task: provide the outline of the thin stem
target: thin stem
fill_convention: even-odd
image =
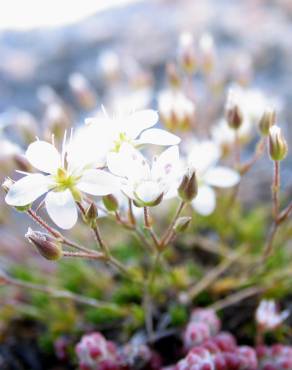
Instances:
[[[151,236],[153,242],[156,250],[159,250],[160,246],[160,242],[151,224],[150,218],[149,211],[148,207],[144,207],[144,223],[145,227],[148,231],[150,236]]]
[[[40,216],[36,214],[36,212],[31,209],[27,211],[27,214],[37,223],[43,228],[60,241],[64,244],[71,247],[87,253],[97,253],[93,251],[72,241],[64,236],[58,231],[52,227],[47,224]]]
[[[277,220],[279,211],[279,200],[280,180],[280,161],[274,161],[274,175],[272,189],[273,208],[273,212],[274,220]]]
[[[154,334],[153,326],[152,307],[152,298],[151,300],[152,292],[152,287],[154,283],[156,270],[159,264],[161,253],[159,250],[156,255],[152,266],[148,274],[148,276],[145,283],[144,294],[144,299],[145,319],[146,329],[149,339],[150,343],[151,342]]]
[[[179,217],[184,208],[186,204],[183,200],[182,200],[179,205],[173,218],[173,219],[167,229],[162,238],[160,243],[161,247],[165,246],[170,234],[172,233],[175,223]]]
[[[238,129],[236,129],[235,132],[234,149],[235,163],[235,167],[239,167],[240,165],[241,158],[240,147],[240,141]]]
[[[66,257],[74,257],[90,259],[95,260],[106,260],[106,256],[102,253],[96,254],[80,252],[77,252],[63,251],[63,256]]]
[[[266,288],[259,286],[255,286],[253,287],[249,287],[238,292],[232,294],[216,302],[209,306],[207,307],[213,309],[216,311],[218,311],[235,304],[245,299],[255,295],[262,294],[266,289]]]
[[[49,295],[59,299],[67,299],[83,304],[91,306],[97,308],[110,308],[118,311],[124,314],[128,314],[128,309],[122,309],[118,306],[114,304],[96,300],[96,299],[77,294],[64,290],[58,290],[51,287],[45,285],[32,283],[11,277],[6,274],[3,274],[3,278],[6,284],[17,287],[26,289],[30,289],[40,291],[49,294]],[[2,271],[0,271],[0,277],[2,277]]]
[[[202,279],[187,292],[187,297],[188,301],[191,301],[203,291],[209,287],[214,281],[218,279],[218,277],[224,273],[236,260],[242,256],[243,252],[242,249],[239,253],[235,253],[228,259],[223,260],[220,264],[213,269],[208,272]]]
[[[110,251],[108,246],[102,238],[101,235],[98,225],[97,224],[91,228],[93,232],[97,243],[103,252],[107,257],[110,255]]]
[[[131,225],[135,225],[136,223],[136,219],[133,212],[132,200],[129,197],[128,202],[128,215],[129,221]]]
[[[52,235],[57,238],[62,238],[62,235],[56,230],[52,227],[47,224],[40,216],[36,214],[36,212],[31,209],[30,208],[27,212],[28,215],[37,223],[43,228],[49,232]]]
[[[240,174],[243,175],[247,173],[250,169],[253,166],[263,153],[265,146],[265,138],[261,138],[259,142],[258,142],[254,153],[251,159],[249,160],[241,166],[240,170]]]

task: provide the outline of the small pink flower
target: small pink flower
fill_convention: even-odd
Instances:
[[[263,300],[258,307],[256,313],[256,321],[260,328],[265,331],[277,329],[276,328],[281,325],[284,320],[289,316],[289,311],[287,310],[280,312],[277,308],[276,303],[272,300]]]

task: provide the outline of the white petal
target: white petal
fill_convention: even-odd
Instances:
[[[196,170],[200,174],[204,173],[207,169],[215,164],[219,160],[220,156],[220,150],[218,145],[211,141],[207,140],[200,142],[196,140],[192,146],[192,149],[189,155],[188,160],[188,166]]]
[[[205,216],[209,215],[214,211],[216,204],[216,196],[214,191],[211,187],[207,186],[202,186],[198,188],[198,193],[196,197],[192,202],[192,205],[195,210],[200,214]]]
[[[51,184],[49,177],[41,174],[32,174],[24,177],[19,180],[12,185],[5,199],[6,203],[10,205],[17,206],[24,206],[29,204],[48,191]]]
[[[101,196],[110,194],[115,192],[119,190],[119,182],[117,178],[113,175],[103,170],[90,169],[83,172],[82,176],[77,185],[78,189],[86,193],[93,195]]]
[[[121,127],[120,128],[121,130],[126,132],[127,136],[128,136],[133,139],[134,139],[144,130],[155,125],[158,121],[159,117],[157,112],[153,110],[147,109],[149,110],[143,110],[135,112],[132,114],[122,119],[120,123]]]
[[[179,163],[179,151],[177,146],[172,146],[164,151],[157,157],[154,159],[151,171],[152,177],[154,179],[164,178],[169,176],[174,175],[177,170]]]
[[[107,160],[107,164],[110,171],[114,174],[118,176],[125,177],[134,181],[139,181],[150,177],[150,168],[146,160],[142,154],[136,149],[132,145],[124,143],[121,147],[119,153],[112,152],[108,154]]]
[[[138,144],[150,144],[167,146],[176,145],[180,143],[181,139],[177,136],[164,130],[153,128],[155,129],[150,129],[143,132],[137,141]]]
[[[62,192],[56,192],[52,191],[48,193],[45,199],[45,203],[47,211],[49,215],[56,225],[63,229],[69,229],[73,227],[77,221],[77,217],[78,217],[76,205],[73,197],[69,189]]]
[[[94,125],[92,126],[84,126],[78,129],[74,134],[72,139],[67,147],[67,156],[68,166],[70,171],[81,169],[87,166],[90,166],[90,168],[101,167],[105,162],[106,155],[109,149],[110,145],[110,141],[105,132],[104,127],[98,127],[98,125]]]
[[[161,194],[161,191],[159,186],[157,182],[151,181],[146,181],[140,183],[135,190],[135,193],[139,199],[146,203],[155,201]]]
[[[204,177],[204,181],[210,185],[224,188],[227,187],[231,187],[237,184],[240,180],[240,175],[235,171],[229,168],[221,166],[217,166],[207,171]]]
[[[50,174],[55,173],[57,169],[61,166],[61,159],[60,155],[55,147],[51,144],[47,142],[43,141],[36,141],[30,144],[25,154],[27,159],[33,166],[39,170]]]

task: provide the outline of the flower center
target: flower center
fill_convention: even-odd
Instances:
[[[57,173],[55,177],[55,182],[56,180],[58,190],[62,191],[63,190],[67,189],[71,189],[76,185],[77,179],[77,178],[69,174],[65,169],[60,167],[59,169],[58,167]]]
[[[130,138],[128,138],[125,132],[120,132],[117,139],[114,142],[113,151],[118,153],[119,152],[121,147],[123,143],[130,143],[132,142]]]

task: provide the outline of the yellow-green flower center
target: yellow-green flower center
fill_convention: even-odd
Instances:
[[[113,150],[115,152],[119,152],[120,149],[123,143],[130,143],[132,142],[130,138],[127,137],[126,133],[122,132],[120,133],[119,134],[117,140],[114,141],[114,145]]]
[[[55,177],[55,179],[57,186],[58,190],[62,191],[68,189],[72,190],[76,184],[77,180],[77,178],[71,175],[63,168],[58,168],[57,173]]]

